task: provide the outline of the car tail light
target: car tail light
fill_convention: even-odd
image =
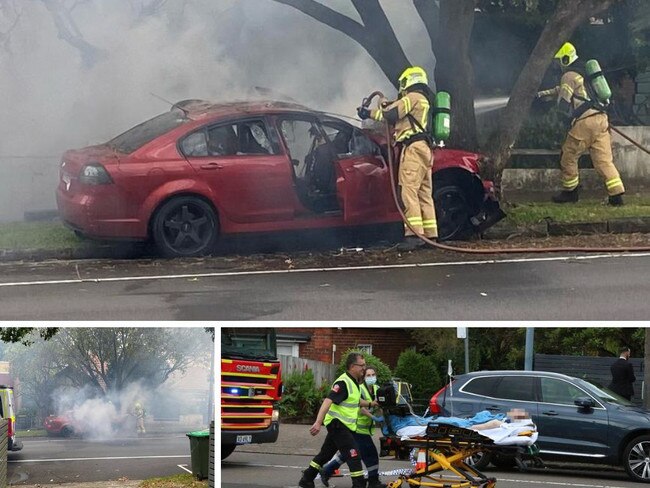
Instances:
[[[82,167],[80,174],[79,181],[84,184],[94,186],[99,185],[112,184],[113,181],[110,175],[102,165],[98,163],[91,163]]]
[[[7,435],[10,439],[11,438],[14,436],[14,419],[12,418],[8,418],[8,431]]]
[[[429,413],[435,415],[439,415],[443,413],[441,406],[438,403],[438,397],[447,389],[449,385],[445,385],[445,386],[435,393],[431,398],[429,402]]]

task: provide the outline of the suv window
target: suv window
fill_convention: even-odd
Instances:
[[[188,121],[180,110],[173,110],[155,117],[140,124],[119,135],[112,140],[108,141],[107,145],[121,152],[129,154],[158,137]]]
[[[527,376],[504,376],[498,384],[495,391],[489,395],[497,398],[524,401],[535,401],[534,388],[535,378]]]
[[[541,378],[541,393],[543,402],[559,404],[574,405],[574,400],[578,398],[588,396],[585,392],[577,387],[565,381],[552,378]]]
[[[467,393],[471,393],[484,396],[493,396],[495,389],[497,384],[501,378],[496,376],[492,377],[484,377],[474,378],[469,381],[463,388],[462,386],[462,391]]]

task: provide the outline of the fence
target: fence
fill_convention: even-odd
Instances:
[[[210,436],[209,459],[208,488],[214,488],[215,484],[215,423],[213,420],[210,424]]]
[[[610,365],[617,359],[614,357],[598,357],[555,355],[535,354],[534,359],[534,369],[538,371],[547,371],[560,373],[594,382],[606,387],[611,381]],[[637,380],[634,385],[635,391],[632,401],[638,404],[642,403],[644,386],[643,377],[643,359],[639,358],[630,358]]]
[[[5,419],[0,419],[0,488],[7,488],[7,467],[8,445],[8,421]]]
[[[291,356],[279,355],[282,368],[282,374],[286,375],[296,371],[304,371],[308,369],[312,370],[315,380],[316,386],[319,387],[324,383],[328,385],[331,385],[336,377],[336,373],[337,365],[318,361],[300,358]]]

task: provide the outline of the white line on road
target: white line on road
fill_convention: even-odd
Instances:
[[[77,458],[63,458],[41,459],[32,459],[10,460],[7,462],[16,464],[27,463],[52,462],[73,461],[84,461],[107,460],[153,459],[176,458],[189,458],[191,455],[162,455],[140,456],[105,457]]]
[[[516,483],[521,483],[545,485],[550,485],[554,486],[557,485],[580,488],[626,488],[625,486],[598,484],[574,483],[548,481],[519,479],[498,478],[498,481],[504,481]],[[304,466],[279,465],[258,463],[238,462],[229,462],[228,465],[262,467],[286,469],[304,469]]]
[[[192,474],[192,471],[188,469],[187,470],[187,465],[179,464],[178,467],[187,472],[191,474]]]
[[[0,287],[8,287],[45,285],[122,282],[135,281],[208,278],[243,276],[251,276],[283,274],[374,270],[419,268],[495,264],[546,262],[559,262],[629,257],[649,257],[650,253],[611,253],[607,254],[575,256],[565,256],[507,259],[493,259],[477,261],[468,261],[379,265],[323,268],[315,268],[251,271],[202,273],[188,274],[141,276],[131,276],[107,278],[100,278],[28,281],[0,283]]]

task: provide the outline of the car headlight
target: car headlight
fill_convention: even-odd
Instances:
[[[84,184],[91,185],[104,185],[114,183],[110,175],[102,165],[98,163],[91,163],[84,166],[83,167],[80,174],[79,181]]]
[[[272,412],[272,419],[270,419],[274,422],[277,422],[279,419],[279,410],[275,409]]]

